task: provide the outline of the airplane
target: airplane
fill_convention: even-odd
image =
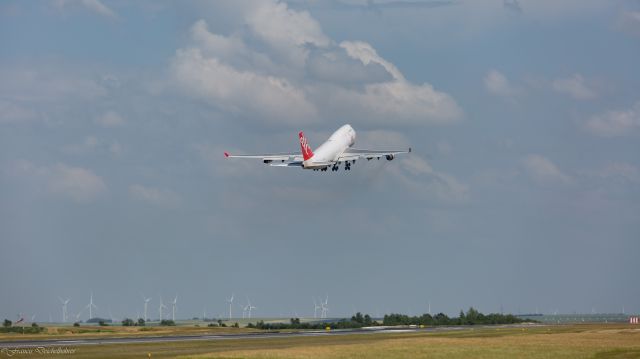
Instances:
[[[303,132],[299,132],[299,140],[301,148],[301,153],[282,153],[247,155],[234,155],[224,152],[225,158],[239,158],[260,159],[267,165],[277,167],[298,167],[304,169],[311,169],[315,171],[327,171],[330,167],[332,172],[338,171],[340,165],[344,162],[344,169],[348,171],[357,159],[365,159],[370,160],[384,157],[389,161],[393,160],[396,155],[410,153],[412,149],[386,151],[357,149],[351,148],[355,144],[356,136],[356,132],[349,124],[345,124],[333,133],[326,142],[321,145],[314,151],[311,148],[308,141]]]

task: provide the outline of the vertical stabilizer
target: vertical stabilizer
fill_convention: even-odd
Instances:
[[[299,139],[301,147],[301,151],[303,156],[304,161],[306,161],[310,159],[314,155],[312,150],[308,143],[308,141],[303,132],[299,132]]]

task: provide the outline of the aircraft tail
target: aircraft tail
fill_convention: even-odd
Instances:
[[[305,161],[309,159],[314,155],[312,150],[308,143],[308,141],[303,132],[299,132],[299,139],[301,147],[301,151],[303,156],[303,158]]]

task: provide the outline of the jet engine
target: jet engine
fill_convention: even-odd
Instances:
[[[388,154],[387,156],[386,154],[386,158],[389,162],[390,161],[394,159],[394,155],[392,154]]]

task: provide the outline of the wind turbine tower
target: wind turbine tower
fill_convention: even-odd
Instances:
[[[144,320],[145,322],[148,320],[147,313],[148,304],[152,298],[150,297],[146,298],[143,293],[142,298],[143,296],[144,306]]]
[[[257,309],[257,307],[253,306],[250,301],[247,295],[247,304],[248,316],[249,320],[251,317],[251,313],[253,309]]]
[[[61,299],[63,298],[58,297],[62,305],[62,321],[63,323],[67,321],[67,316],[68,312],[67,310],[67,306],[70,300],[70,298],[68,298],[65,300]]]
[[[229,320],[231,320],[232,316],[232,306],[234,298],[234,295],[233,292],[231,297],[227,299],[227,301],[229,304]]]
[[[318,318],[317,317],[317,313],[318,309],[322,309],[321,308],[320,304],[319,306],[315,297],[313,297],[314,309],[314,319]]]
[[[160,302],[159,309],[160,321],[164,320],[163,319],[163,309],[165,309],[167,308],[165,304],[164,304],[161,295],[160,297]]]
[[[90,297],[90,301],[87,306],[87,307],[89,310],[89,319],[91,319],[93,318],[92,309],[95,308],[97,309],[97,304],[96,306],[93,302],[93,294],[91,291]]]
[[[172,319],[175,323],[175,313],[177,302],[177,293],[174,299],[171,303],[172,307]]]
[[[328,294],[324,302],[321,302],[321,318],[326,319],[329,310],[328,305]]]

